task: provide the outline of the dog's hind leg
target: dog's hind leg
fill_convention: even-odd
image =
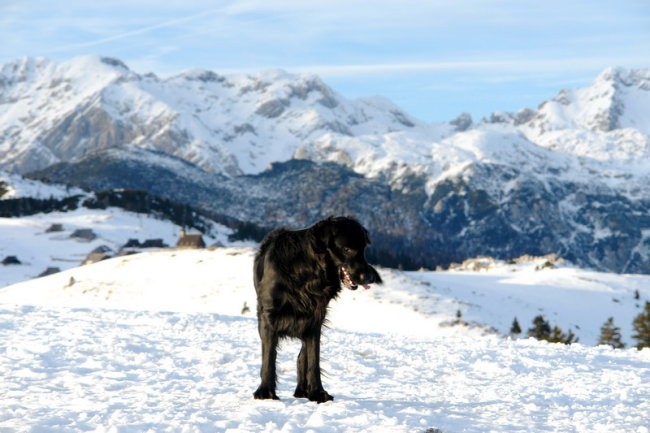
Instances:
[[[307,378],[307,366],[306,345],[303,339],[300,352],[297,359],[297,386],[294,393],[294,397],[299,398],[304,398],[308,397],[307,390],[308,385]]]
[[[271,325],[270,312],[266,311],[262,311],[258,319],[258,328],[262,344],[262,364],[260,373],[261,383],[254,394],[254,399],[279,399],[276,394],[276,383],[277,379],[276,370],[276,365],[278,337],[275,331]]]

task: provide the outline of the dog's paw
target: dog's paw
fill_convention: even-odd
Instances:
[[[307,398],[308,396],[307,390],[304,388],[300,386],[297,386],[294,393],[294,397],[297,398]]]
[[[332,396],[323,389],[315,391],[314,391],[310,393],[307,397],[310,401],[313,401],[319,403],[323,403],[329,401],[331,401],[335,398]]]
[[[269,389],[268,387],[260,386],[253,394],[254,398],[259,400],[268,399],[279,400],[279,398],[276,394],[274,390]]]

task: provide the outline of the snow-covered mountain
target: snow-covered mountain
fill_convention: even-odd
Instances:
[[[78,266],[92,249],[106,246],[113,254],[130,239],[157,238],[172,246],[181,228],[160,212],[136,213],[110,206],[111,198],[127,196],[128,191],[92,192],[25,179],[20,175],[0,172],[0,208],[22,216],[0,217],[0,260],[14,255],[21,263],[0,264],[0,431],[189,432],[216,431],[376,431],[442,433],[500,431],[648,433],[650,351],[632,349],[632,320],[650,297],[650,276],[601,273],[534,257],[511,263],[480,258],[459,269],[440,272],[380,268],[385,284],[366,291],[344,291],[330,307],[330,326],[323,334],[324,385],[336,399],[321,406],[291,397],[295,376],[296,341],[283,344],[278,357],[280,401],[257,401],[252,398],[259,372],[259,348],[251,274],[254,246],[230,242],[231,230],[215,224],[205,235],[207,243],[226,246],[199,250],[156,249]],[[468,128],[467,122],[453,122],[465,132],[452,133],[434,144],[438,158],[417,153],[420,148],[405,138],[424,133],[416,125],[385,134],[386,142],[371,135],[344,143],[349,154],[367,155],[374,138],[378,157],[349,164],[304,161],[275,162],[269,170],[245,175],[211,173],[165,150],[123,146],[105,149],[42,170],[39,175],[94,189],[125,187],[144,189],[241,222],[300,225],[330,211],[355,213],[371,228],[372,248],[401,260],[471,254],[480,250],[512,255],[519,251],[550,251],[560,244],[575,261],[605,267],[638,255],[640,271],[649,255],[634,237],[650,227],[645,190],[630,187],[646,174],[640,169],[625,179],[601,178],[589,159],[534,144],[507,115],[497,122]],[[525,334],[537,314],[581,339],[571,346],[505,336],[516,316]],[[595,347],[601,325],[611,316],[628,348]],[[319,159],[328,157],[324,148],[302,144]],[[73,237],[78,229],[95,233],[95,239]],[[52,266],[61,272],[31,279]],[[390,154],[412,162],[389,164]],[[56,211],[35,213],[38,205],[54,207]]]
[[[579,265],[620,272],[650,272],[650,194],[646,187],[650,179],[650,82],[649,70],[607,69],[587,89],[565,90],[536,108],[513,113],[497,113],[478,123],[465,114],[445,124],[428,124],[412,117],[381,97],[350,101],[332,90],[317,77],[269,71],[253,75],[219,75],[210,71],[189,71],[167,79],[133,73],[119,60],[85,56],[62,63],[30,58],[3,65],[0,77],[0,168],[91,189],[137,188],[203,209],[221,218],[256,225],[260,231],[278,225],[304,226],[329,213],[353,213],[371,228],[383,256],[409,267],[444,265],[482,254],[503,258],[556,253]]]
[[[650,69],[629,69],[614,67],[605,70],[597,76],[589,87],[578,89],[563,89],[551,100],[542,102],[536,110],[524,109],[516,113],[494,113],[488,121],[495,122],[509,121],[517,126],[524,125],[538,132],[538,136],[546,132],[576,129],[603,132],[610,132],[619,129],[635,129],[646,135],[650,135],[650,123],[644,114],[650,103]],[[620,153],[632,150],[623,148]]]
[[[205,70],[188,71],[163,80],[152,74],[138,75],[117,59],[89,56],[58,63],[42,58],[25,58],[3,65],[0,71],[0,123],[0,168],[23,173],[43,168],[58,162],[75,160],[102,149],[134,146],[161,151],[184,159],[207,171],[231,175],[260,173],[271,163],[296,158],[343,163],[358,172],[372,176],[401,169],[424,170],[435,179],[470,162],[491,160],[506,164],[519,165],[526,160],[533,169],[537,164],[529,158],[531,152],[507,144],[510,136],[523,135],[533,146],[600,161],[638,162],[649,155],[650,122],[645,114],[650,110],[650,70],[607,69],[587,89],[563,90],[553,99],[542,103],[537,110],[526,109],[518,113],[495,113],[488,121],[475,124],[464,115],[446,124],[427,124],[408,115],[389,101],[376,97],[351,101],[336,93],[316,76],[304,76],[273,70],[251,75],[221,75]],[[495,131],[505,139],[493,141],[494,123],[502,124]]]
[[[231,175],[260,172],[272,162],[290,159],[300,145],[330,132],[343,136],[386,133],[425,124],[410,117],[388,101],[377,97],[351,102],[336,93],[315,76],[297,76],[274,70],[252,75],[236,75],[222,76],[210,71],[200,70],[189,71],[163,80],[152,74],[137,75],[119,60],[99,57],[83,57],[60,63],[41,58],[26,58],[3,65],[0,71],[1,94],[0,167],[23,173],[48,166],[57,162],[73,160],[99,150],[120,146],[133,146],[159,150],[184,159],[208,171]]]

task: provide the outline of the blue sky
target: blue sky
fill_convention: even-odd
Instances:
[[[478,120],[494,111],[511,111],[534,106],[555,95],[560,88],[586,87],[606,66],[621,66],[631,68],[650,67],[650,1],[646,0],[376,0],[370,1],[314,0],[259,1],[125,0],[100,1],[78,0],[0,0],[0,64],[24,56],[42,56],[62,61],[79,55],[96,54],[120,58],[138,73],[154,72],[164,77],[186,69],[203,68],[223,73],[255,71],[277,67],[292,72],[317,74],[341,94],[349,98],[382,94],[424,121],[446,121],[465,111]]]

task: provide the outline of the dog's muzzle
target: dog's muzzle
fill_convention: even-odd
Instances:
[[[341,283],[343,286],[351,290],[356,290],[359,285],[363,286],[365,290],[369,289],[371,284],[379,283],[380,285],[382,282],[380,275],[370,265],[368,268],[368,272],[359,274],[358,281],[352,277],[350,272],[347,267],[343,265],[339,269],[339,275]]]

